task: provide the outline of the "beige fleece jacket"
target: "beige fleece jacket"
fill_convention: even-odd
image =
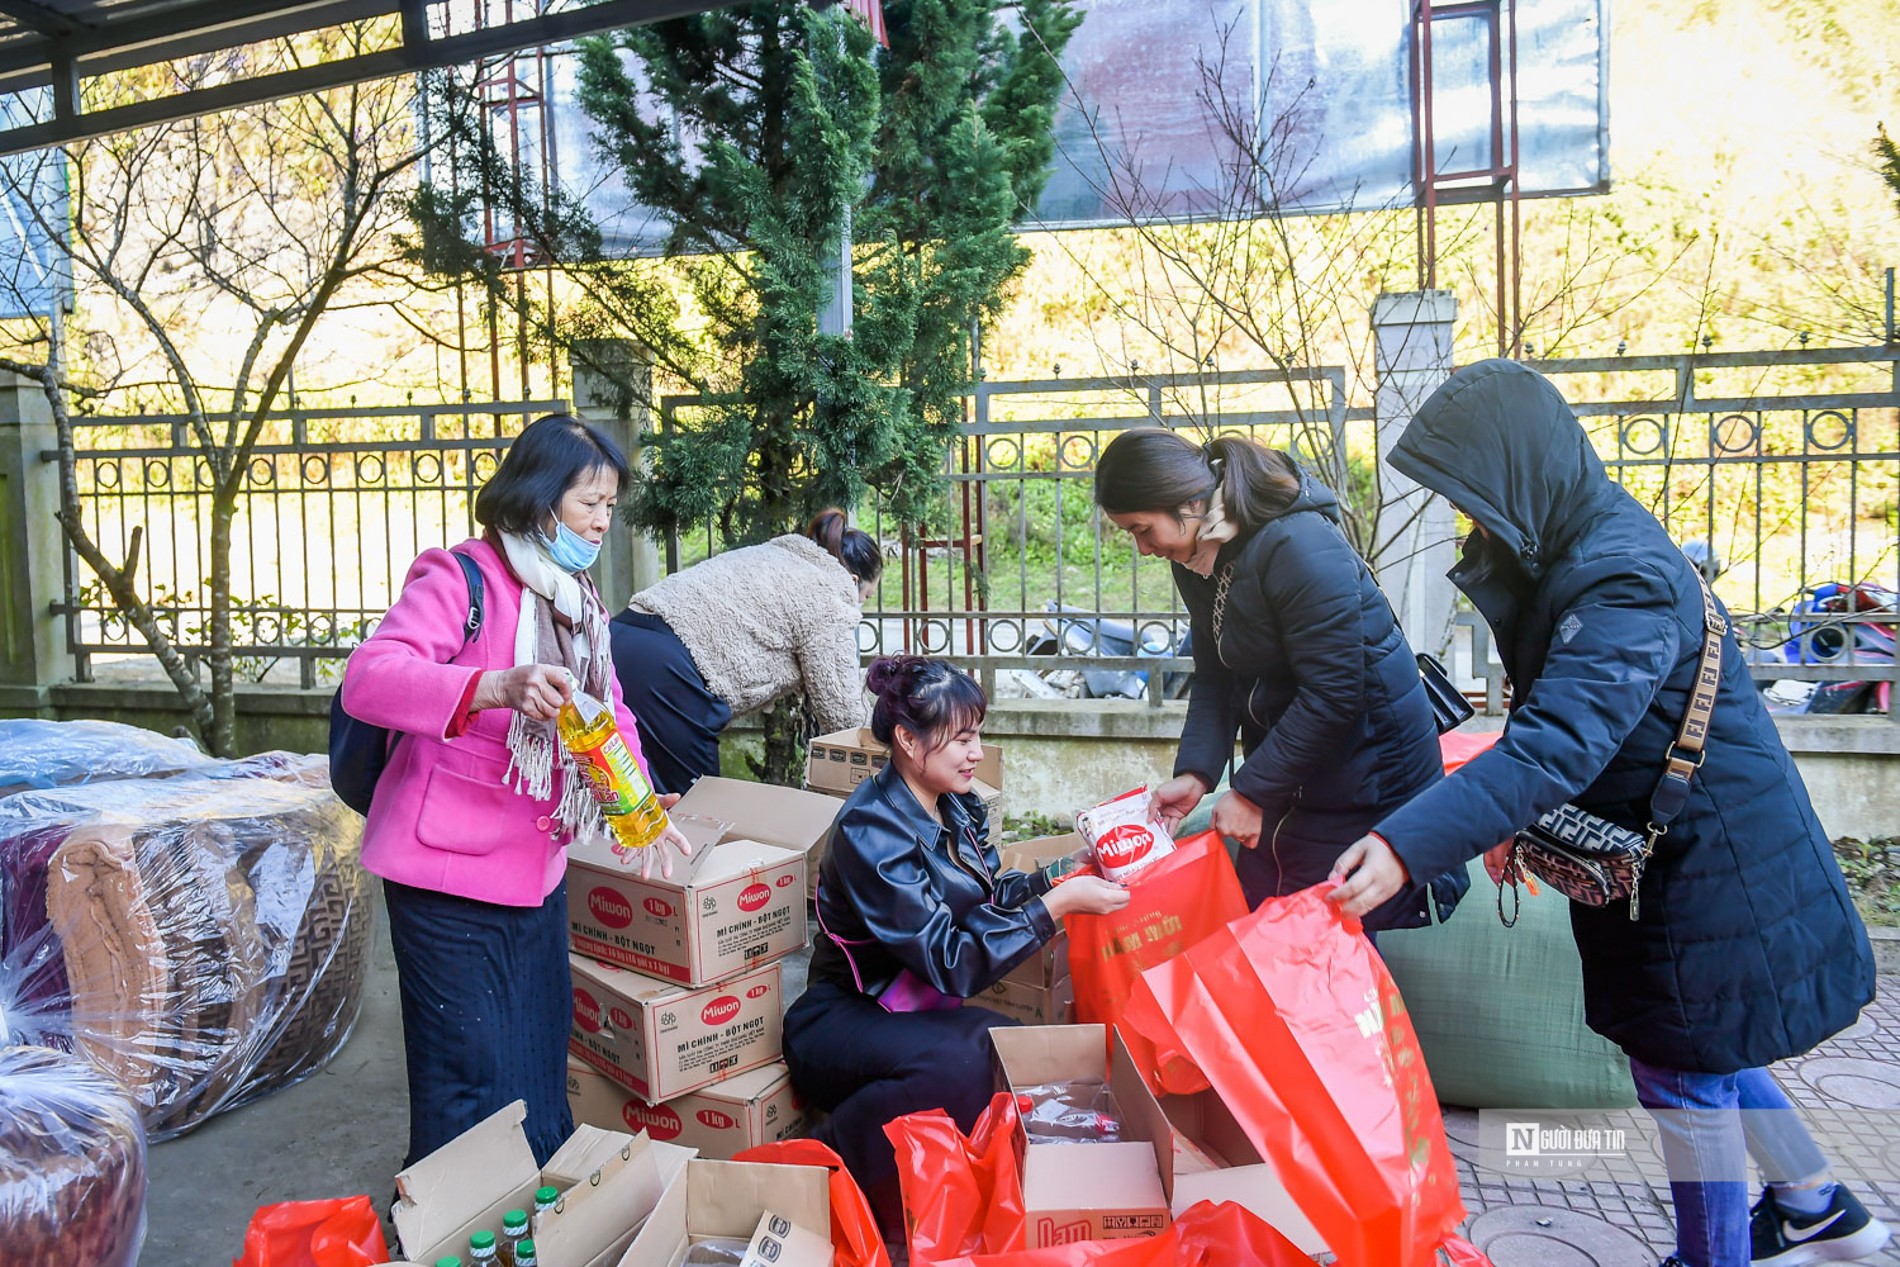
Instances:
[[[856,583],[849,571],[819,544],[799,534],[786,534],[759,545],[726,551],[674,574],[631,597],[630,608],[663,618],[684,644],[709,688],[739,714],[751,712],[793,692],[802,692],[822,733],[858,726],[864,722],[863,676],[859,666],[857,631],[861,617]]]

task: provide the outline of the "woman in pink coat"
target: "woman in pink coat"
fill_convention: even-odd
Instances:
[[[466,637],[470,585],[450,550],[428,549],[412,564],[401,594],[374,633],[351,655],[341,690],[350,715],[398,733],[364,827],[363,865],[382,878],[400,983],[411,1113],[408,1165],[517,1098],[527,1102],[526,1131],[538,1161],[545,1162],[573,1129],[564,1089],[570,1008],[564,842],[602,826],[598,810],[553,723],[574,682],[613,705],[622,735],[640,760],[635,720],[623,705],[611,663],[608,616],[588,575],[631,471],[610,437],[574,417],[551,414],[526,427],[474,504],[484,534],[453,548],[476,563],[483,578],[484,621],[473,640]]]

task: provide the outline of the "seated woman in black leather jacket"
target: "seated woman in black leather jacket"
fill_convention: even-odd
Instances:
[[[1067,913],[1106,913],[1127,905],[1127,891],[1098,877],[1078,876],[1052,889],[1046,874],[1004,871],[986,840],[986,812],[970,786],[982,749],[979,733],[987,702],[975,680],[944,661],[902,656],[875,662],[867,682],[876,699],[871,725],[874,736],[891,747],[890,764],[856,788],[841,811],[820,874],[817,897],[819,926],[806,990],[786,1016],[784,1046],[794,1088],[805,1102],[832,1115],[817,1135],[835,1149],[867,1194],[887,1231],[902,1227],[893,1149],[883,1132],[885,1123],[908,1113],[941,1107],[967,1132],[992,1095],[990,1027],[1014,1023],[1000,1014],[962,1001],[986,989],[1056,935]]]

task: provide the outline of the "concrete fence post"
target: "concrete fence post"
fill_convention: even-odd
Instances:
[[[1375,406],[1381,510],[1371,563],[1415,650],[1444,655],[1452,642],[1455,590],[1445,575],[1455,561],[1454,512],[1448,504],[1390,468],[1384,460],[1419,406],[1452,372],[1452,328],[1456,315],[1456,300],[1450,291],[1434,290],[1380,295],[1372,311],[1377,377]]]
[[[56,516],[59,506],[58,466],[41,457],[58,447],[51,406],[38,382],[0,371],[0,543],[0,658],[0,714],[53,716],[49,687],[72,680],[75,668],[62,617],[54,615],[53,604],[64,596],[66,544]]]
[[[653,375],[651,362],[630,339],[588,341],[576,346],[570,365],[576,408],[582,417],[604,428],[622,447],[633,466],[636,481],[644,478],[645,462],[640,437],[651,428]],[[619,523],[607,538],[593,573],[610,613],[619,611],[631,595],[657,582],[663,574],[659,544],[647,535]]]

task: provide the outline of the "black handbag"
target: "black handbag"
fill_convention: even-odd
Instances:
[[[1703,761],[1709,723],[1720,684],[1723,641],[1728,629],[1705,579],[1698,573],[1704,601],[1705,628],[1694,688],[1661,777],[1650,799],[1647,831],[1641,834],[1566,802],[1515,834],[1499,888],[1498,905],[1500,919],[1508,928],[1516,923],[1517,882],[1529,873],[1574,901],[1597,908],[1627,898],[1632,922],[1639,918],[1640,883],[1656,844],[1685,805],[1693,777]],[[1513,914],[1505,916],[1504,889],[1508,884],[1513,894]]]
[[[1430,703],[1437,732],[1441,735],[1447,733],[1475,715],[1475,708],[1460,690],[1453,684],[1445,667],[1436,657],[1426,653],[1417,653],[1416,658],[1420,679]]]

